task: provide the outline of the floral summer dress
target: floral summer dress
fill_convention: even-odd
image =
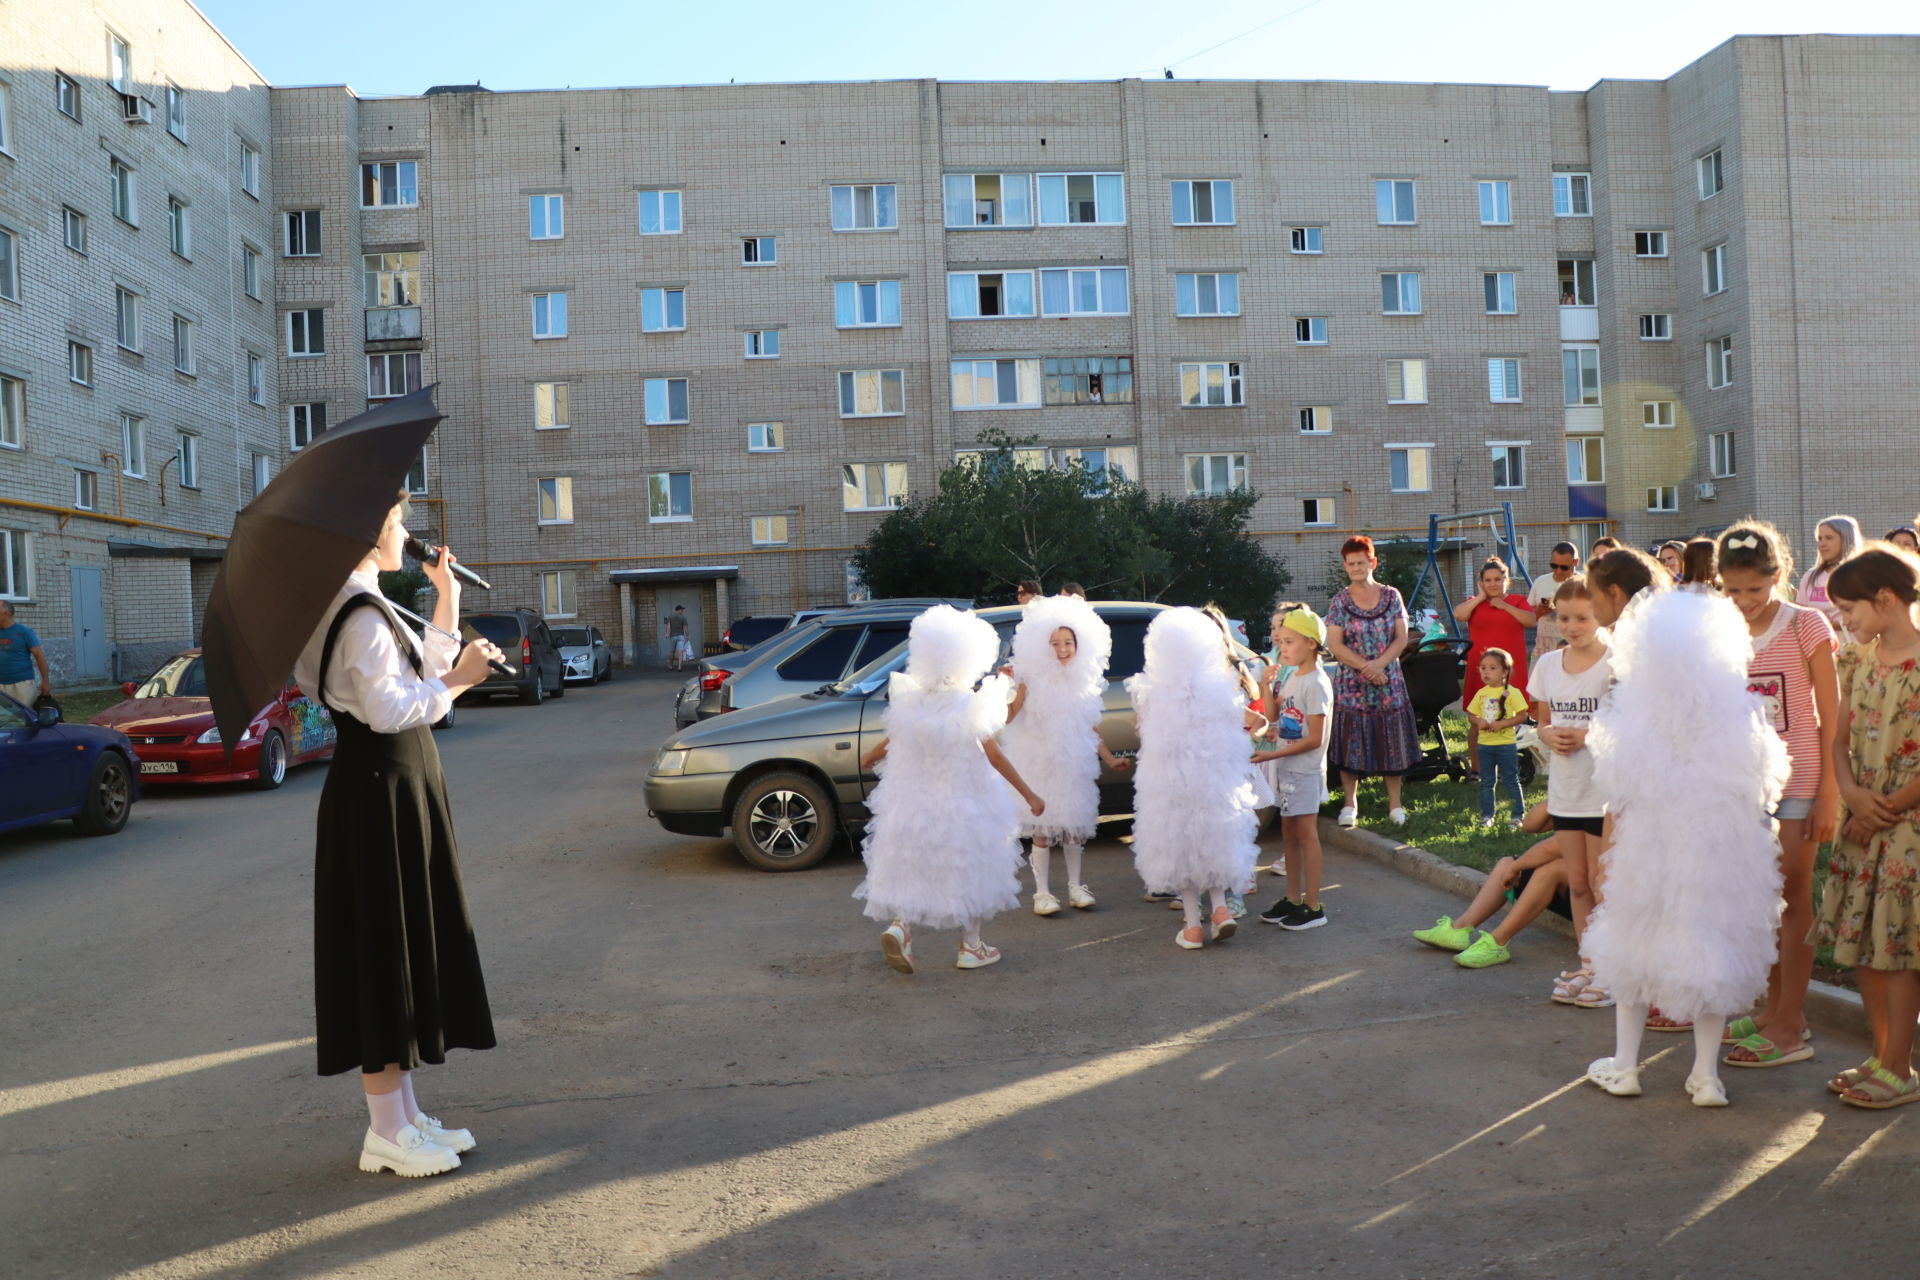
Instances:
[[[1363,776],[1404,775],[1418,763],[1422,756],[1410,696],[1398,661],[1386,668],[1387,682],[1378,686],[1368,683],[1360,672],[1341,664],[1335,667],[1335,697],[1328,757],[1336,768]],[[1378,602],[1371,610],[1361,611],[1346,587],[1334,597],[1326,619],[1327,625],[1341,627],[1345,644],[1363,657],[1372,659],[1392,644],[1397,624],[1407,616],[1398,590],[1381,584]]]
[[[1813,941],[1832,945],[1837,964],[1891,971],[1920,969],[1920,911],[1915,908],[1920,890],[1920,831],[1911,810],[1895,826],[1873,835],[1864,845],[1842,839],[1835,844],[1826,875]],[[1885,794],[1909,783],[1920,771],[1920,663],[1910,660],[1888,667],[1877,662],[1877,642],[1845,645],[1836,661],[1840,690],[1852,716],[1850,746],[1855,778],[1866,789]]]

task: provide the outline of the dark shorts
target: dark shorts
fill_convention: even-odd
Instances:
[[[1571,916],[1571,906],[1567,886],[1563,882],[1556,890],[1548,905],[1548,909],[1565,916]],[[1527,868],[1520,872],[1512,887],[1516,898],[1523,894],[1537,868]]]
[[[1564,817],[1556,815],[1549,815],[1554,831],[1576,831],[1599,838],[1603,833],[1604,817]]]

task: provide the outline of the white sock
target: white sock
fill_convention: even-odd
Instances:
[[[366,1100],[370,1115],[370,1126],[374,1133],[390,1142],[395,1140],[400,1130],[412,1122],[406,1113],[405,1100],[402,1089],[396,1089],[386,1093],[366,1093]]]
[[[405,1114],[410,1122],[422,1113],[414,1091],[411,1071],[402,1071],[401,1078],[400,1092],[403,1098]]]
[[[1616,1048],[1614,1056],[1616,1069],[1629,1070],[1637,1069],[1638,1059],[1648,1014],[1648,1006],[1632,1006],[1623,1002],[1616,1004]]]
[[[1230,909],[1228,898],[1229,889],[1223,887],[1219,887],[1212,890],[1212,895],[1216,910],[1223,909]]]
[[[1036,895],[1050,893],[1050,879],[1051,845],[1035,839],[1032,846],[1029,862],[1033,873]],[[1071,882],[1071,871],[1068,876]]]
[[[1180,898],[1185,916],[1185,926],[1189,928],[1198,928],[1201,923],[1201,895],[1198,889],[1189,888],[1181,891]]]
[[[1084,845],[1077,843],[1066,843],[1063,848],[1067,881],[1070,886],[1083,884],[1083,863]]]
[[[965,947],[976,950],[980,949],[983,944],[979,932],[980,921],[976,919],[967,922],[963,935],[962,942]]]
[[[1720,1056],[1724,1050],[1722,1039],[1728,1019],[1724,1015],[1714,1016],[1695,1016],[1693,1031],[1695,1056],[1691,1074],[1695,1076],[1718,1078],[1720,1061]]]

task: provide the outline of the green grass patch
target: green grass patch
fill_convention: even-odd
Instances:
[[[117,686],[108,689],[60,692],[55,695],[61,703],[63,718],[66,722],[78,724],[86,723],[96,714],[125,700],[125,696]]]

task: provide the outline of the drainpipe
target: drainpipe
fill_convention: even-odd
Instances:
[[[123,468],[120,458],[116,454],[102,450],[100,461],[114,463],[114,473],[116,481],[116,515],[124,519],[124,503]]]
[[[164,461],[159,473],[159,502],[163,508],[167,505],[166,492],[166,469],[179,461],[178,453]]]

